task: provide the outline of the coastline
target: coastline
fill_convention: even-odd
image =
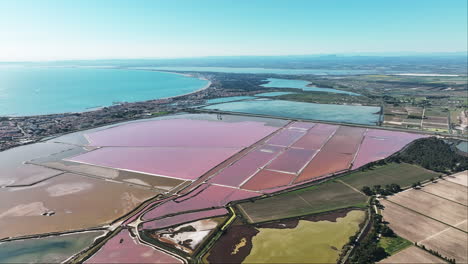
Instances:
[[[207,89],[211,86],[212,82],[208,79],[204,77],[200,76],[196,77],[191,74],[175,72],[163,71],[148,69],[142,69],[122,68],[102,67],[98,67],[90,66],[85,68],[103,69],[124,70],[136,70],[156,72],[171,74],[174,74],[186,77],[199,79],[200,80],[207,81],[207,84],[199,89],[191,92],[172,96],[159,98],[154,98],[142,101],[128,102],[114,103],[110,105],[106,106],[96,106],[87,108],[80,111],[64,112],[52,113],[48,114],[28,115],[0,115],[0,117],[13,118],[43,117],[50,116],[59,115],[74,114],[78,114],[91,112],[100,111],[107,107],[120,106],[129,103],[141,103],[159,100],[177,99],[175,98],[191,95],[203,91]],[[80,68],[75,66],[55,66],[58,68]],[[46,68],[52,68],[54,67],[47,66]]]

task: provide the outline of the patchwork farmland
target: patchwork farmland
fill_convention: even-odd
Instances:
[[[466,173],[460,174],[442,179],[436,181],[425,185],[419,189],[411,189],[397,194],[387,200],[380,200],[384,208],[382,212],[385,220],[389,222],[389,226],[399,235],[428,249],[437,252],[444,257],[454,259],[458,262],[464,263],[468,261],[468,250],[466,246],[468,243],[468,229],[467,218],[468,214],[466,200],[467,187],[456,182],[466,178]],[[453,178],[463,178],[461,179],[453,180]]]

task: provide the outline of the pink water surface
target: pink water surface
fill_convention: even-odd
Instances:
[[[228,211],[224,208],[220,208],[218,209],[208,210],[190,213],[183,214],[151,221],[150,222],[146,222],[142,224],[142,229],[160,229],[185,223],[194,221],[199,219],[203,219],[218,216],[227,215]]]
[[[308,130],[316,125],[316,123],[306,122],[293,122],[293,123],[289,125],[289,127],[294,128],[299,128],[303,129]]]
[[[149,220],[172,214],[176,214],[188,211],[220,207],[227,205],[231,201],[241,200],[251,198],[260,195],[259,193],[251,192],[232,188],[214,185],[210,185],[197,195],[190,198],[179,203],[173,200],[160,205],[145,213],[142,217],[143,220]]]
[[[316,151],[314,150],[302,149],[298,149],[290,148],[281,154],[268,165],[265,167],[268,169],[281,171],[295,173],[299,172],[306,164],[306,163],[310,161]]]
[[[218,184],[237,187],[243,182],[255,173],[262,167],[264,166],[283,150],[283,147],[263,145],[245,155],[239,160],[216,175],[213,178],[210,182]]]
[[[181,179],[194,180],[242,149],[238,148],[158,148],[150,147],[146,148],[136,147],[105,147],[71,158],[71,161],[107,167],[165,176]]]
[[[268,144],[274,145],[285,146],[289,146],[304,135],[305,135],[305,131],[301,129],[296,129],[288,127],[280,131],[267,141]]]
[[[266,170],[262,170],[259,172],[245,184],[242,187],[243,189],[259,191],[265,189],[273,188],[281,186],[288,185],[295,177],[295,175],[273,171]]]
[[[132,237],[127,229],[122,229],[117,235],[113,237],[94,255],[84,262],[87,263],[182,263],[184,262],[170,255],[146,245],[140,244]]]
[[[264,123],[251,121],[235,122],[227,122],[200,120],[181,119],[170,119],[166,120],[162,120],[139,122],[127,124],[87,134],[88,139],[93,146],[112,146],[171,147],[245,147],[249,146],[277,130],[279,128],[269,126]]]
[[[293,147],[295,147],[315,150],[320,149],[329,138],[339,127],[335,125],[321,124],[317,124],[307,132],[308,133],[293,144]]]
[[[358,168],[368,163],[385,158],[400,150],[408,144],[413,141],[420,138],[427,137],[426,135],[402,132],[381,130],[373,129],[369,129],[366,134],[360,148],[358,153],[353,163],[352,169]]]

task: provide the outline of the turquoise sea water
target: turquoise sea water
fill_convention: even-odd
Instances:
[[[368,74],[375,74],[379,72],[372,70],[338,70],[316,69],[284,69],[262,68],[245,68],[223,67],[173,67],[143,67],[146,69],[153,69],[171,71],[184,71],[207,72],[213,72],[236,73],[259,74],[279,74],[294,75],[301,74],[324,75],[345,75]]]
[[[218,104],[204,107],[204,109],[217,110],[233,112],[256,114],[283,117],[287,118],[308,119],[327,121],[351,123],[369,125],[376,125],[380,119],[380,107],[366,106],[343,105],[325,104],[320,104],[297,102],[278,100],[251,100]]]
[[[208,81],[170,73],[138,70],[83,68],[55,68],[5,67],[0,69],[0,115],[11,115],[16,116],[46,114],[69,112],[78,112],[93,108],[112,105],[112,103],[141,101],[175,96],[193,92],[207,85]]]
[[[279,79],[274,78],[268,78],[269,83],[261,85],[264,87],[273,88],[296,88],[301,89],[305,91],[312,91],[323,92],[338,93],[358,96],[359,94],[347,91],[337,90],[338,89],[326,88],[312,87],[306,86],[311,83],[310,82],[302,80]]]

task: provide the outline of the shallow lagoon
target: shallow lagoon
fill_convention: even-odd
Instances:
[[[268,78],[269,83],[261,85],[264,87],[273,88],[294,88],[301,89],[304,91],[326,92],[335,93],[346,94],[350,95],[359,96],[359,94],[347,91],[340,90],[329,88],[325,88],[313,87],[307,86],[311,83],[310,82],[302,80],[279,79],[278,79],[274,78]]]
[[[211,99],[206,100],[207,105],[208,104],[212,104],[228,102],[242,100],[249,99],[253,99],[256,97],[250,96],[233,96],[231,97],[226,97]]]
[[[369,125],[376,125],[380,119],[380,107],[368,106],[344,105],[324,104],[320,104],[297,102],[278,100],[249,100],[245,101],[231,102],[202,107],[205,109],[254,114],[274,116],[288,118],[317,120],[349,123]]]
[[[58,236],[53,236],[35,239],[20,240],[8,242],[0,243],[0,263],[58,263],[62,262],[79,252],[90,246],[97,237],[104,235],[105,231],[92,231],[90,232],[86,232],[70,234]]]
[[[206,86],[208,81],[171,73],[136,70],[88,68],[72,68],[6,67],[0,69],[0,115],[32,115],[71,112],[79,112],[94,108],[113,105],[113,103],[142,101],[176,96],[196,91]]]
[[[139,67],[137,68],[144,69],[162,70],[169,71],[181,71],[204,72],[214,72],[233,73],[256,74],[279,74],[294,75],[301,74],[324,75],[344,75],[367,74],[375,74],[379,72],[375,70],[342,70],[320,69],[290,69],[268,68],[258,68],[238,67],[240,68],[232,67],[185,67],[169,66],[167,67]]]
[[[257,94],[254,96],[266,97],[270,97],[279,96],[283,95],[294,94],[293,92],[266,92],[268,93],[263,93]]]

